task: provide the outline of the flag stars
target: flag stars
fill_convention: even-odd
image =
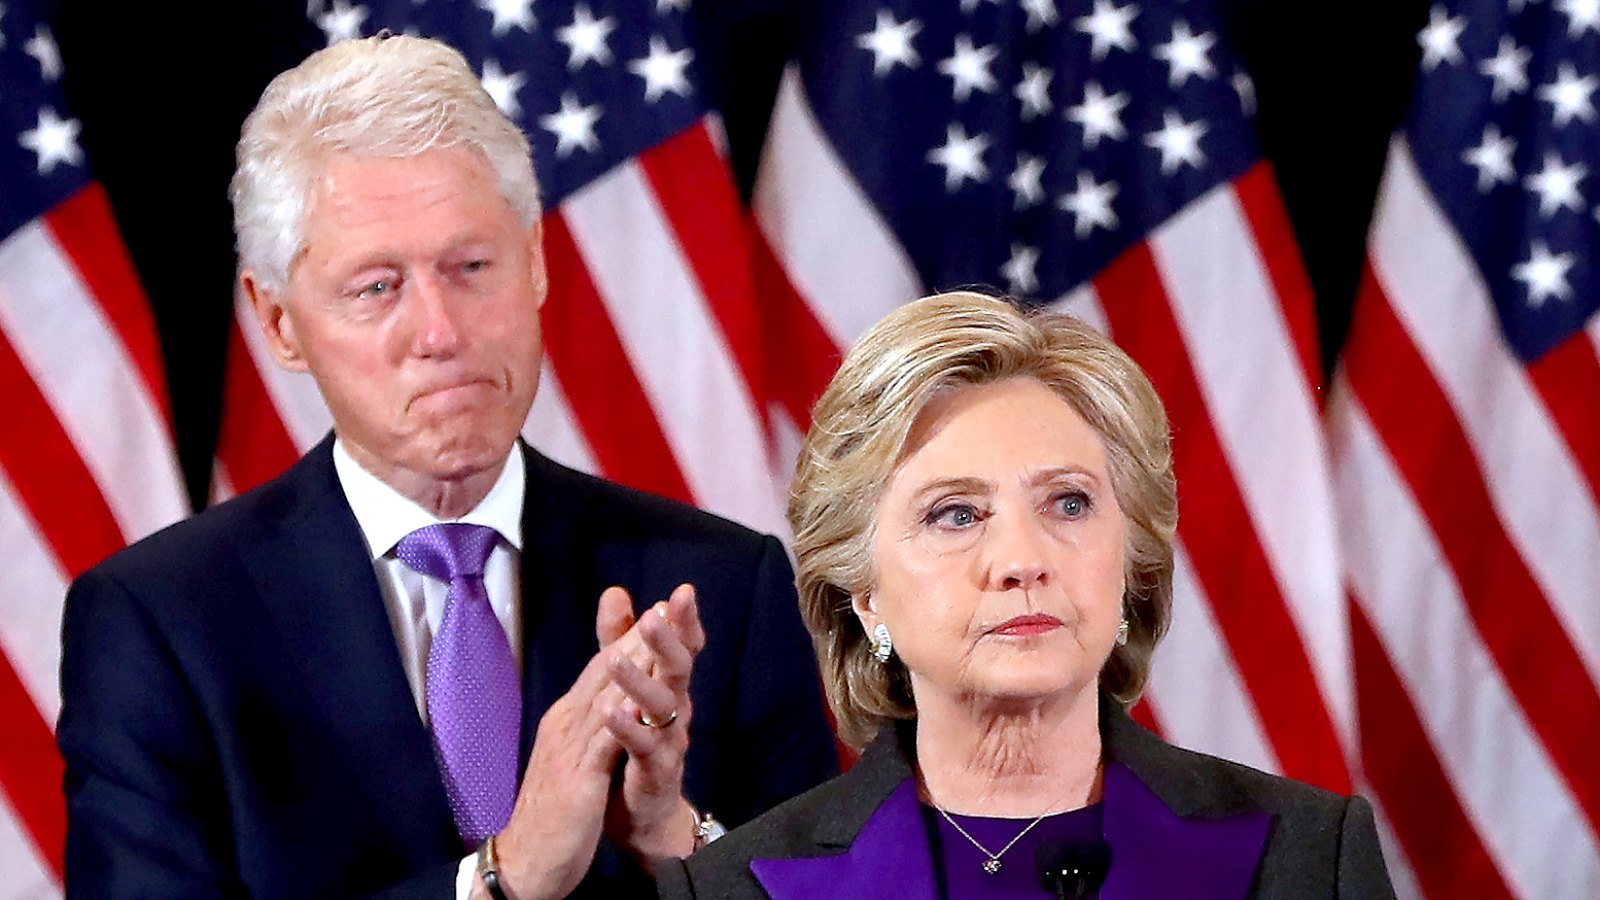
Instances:
[[[1512,266],[1511,277],[1524,284],[1528,291],[1528,306],[1536,309],[1542,307],[1547,300],[1553,297],[1563,300],[1570,299],[1572,291],[1567,276],[1575,262],[1573,253],[1552,254],[1543,241],[1534,241],[1527,261]]]
[[[1091,81],[1085,84],[1083,102],[1066,110],[1066,117],[1083,128],[1083,146],[1088,149],[1095,149],[1102,137],[1121,141],[1127,134],[1120,117],[1121,112],[1131,101],[1125,92],[1107,96],[1097,82]]]
[[[533,0],[477,0],[478,7],[492,15],[491,33],[493,37],[500,37],[506,34],[513,28],[518,28],[525,32],[533,33],[537,25],[532,9]]]
[[[1036,270],[1040,255],[1039,249],[1016,242],[1012,242],[1010,258],[1001,266],[1000,273],[1007,282],[1011,294],[1018,296],[1027,296],[1037,291],[1039,287]]]
[[[664,14],[668,12],[684,12],[689,8],[690,0],[656,0],[656,12],[659,14]]]
[[[569,48],[568,70],[576,71],[591,61],[608,66],[612,61],[612,53],[606,41],[617,26],[614,17],[594,18],[587,5],[580,4],[575,7],[573,20],[570,25],[557,29],[557,40]]]
[[[987,2],[998,6],[1002,0],[960,0],[960,11],[966,14],[971,14],[977,9],[981,2]]]
[[[1022,80],[1015,86],[1014,95],[1021,103],[1021,115],[1024,121],[1030,121],[1035,118],[1049,114],[1054,108],[1049,95],[1049,86],[1054,74],[1050,70],[1031,62],[1025,62],[1023,66]]]
[[[1007,185],[1014,195],[1014,209],[1021,210],[1035,206],[1043,202],[1045,198],[1045,192],[1042,185],[1042,179],[1046,166],[1046,159],[1026,153],[1019,153],[1015,167],[1008,177]]]
[[[1170,69],[1169,82],[1172,87],[1182,87],[1191,77],[1212,78],[1217,73],[1207,54],[1217,39],[1209,31],[1196,35],[1192,33],[1187,23],[1180,20],[1174,23],[1171,40],[1167,44],[1158,45],[1152,52],[1153,56],[1168,63]]]
[[[1026,15],[1025,30],[1031,34],[1036,33],[1046,27],[1054,27],[1059,21],[1059,14],[1057,10],[1055,0],[1020,0],[1019,6]]]
[[[1539,197],[1540,215],[1547,219],[1563,208],[1578,212],[1583,204],[1583,199],[1577,187],[1587,174],[1587,168],[1579,163],[1568,165],[1564,164],[1557,153],[1547,153],[1543,170],[1525,178],[1525,185]]]
[[[1554,5],[1555,10],[1566,16],[1568,20],[1568,37],[1575,39],[1581,36],[1586,30],[1593,30],[1600,34],[1600,0],[1558,0]]]
[[[693,51],[687,48],[673,52],[662,37],[652,36],[649,43],[649,52],[647,56],[628,63],[628,70],[645,81],[645,101],[655,102],[668,92],[687,98],[692,94],[692,87],[687,76],[687,68],[693,60]]]
[[[1516,179],[1512,161],[1517,144],[1511,137],[1501,135],[1497,125],[1489,124],[1485,129],[1479,145],[1468,150],[1463,155],[1464,161],[1477,169],[1478,173],[1477,189],[1485,194],[1498,184],[1510,184]]]
[[[1442,63],[1456,63],[1461,61],[1462,55],[1458,42],[1466,26],[1463,17],[1450,17],[1443,5],[1435,5],[1430,11],[1430,22],[1419,32],[1417,40],[1423,51],[1422,68],[1426,71],[1432,71]]]
[[[901,22],[896,22],[892,14],[885,10],[878,10],[874,31],[857,36],[857,47],[870,51],[874,57],[873,75],[880,77],[886,75],[896,64],[915,69],[920,63],[920,57],[912,42],[923,26],[914,18]]]
[[[42,25],[37,27],[34,36],[24,43],[24,51],[38,62],[42,77],[47,81],[53,82],[59,79],[62,73],[62,64],[57,44],[48,28]]]
[[[1531,50],[1518,46],[1511,36],[1502,36],[1495,56],[1479,63],[1479,72],[1493,80],[1492,97],[1495,102],[1502,102],[1512,94],[1525,92],[1529,85],[1527,68],[1532,56]]]
[[[508,117],[515,119],[521,115],[521,105],[517,96],[527,80],[525,74],[518,72],[507,73],[502,71],[498,62],[492,59],[485,59],[483,66],[483,72],[480,80],[485,91],[492,98],[499,109]]]
[[[1074,20],[1073,25],[1079,31],[1088,35],[1091,40],[1091,58],[1095,61],[1104,60],[1112,48],[1131,53],[1137,45],[1130,28],[1132,21],[1139,15],[1138,6],[1131,4],[1119,8],[1109,0],[1095,0],[1093,9],[1089,15]]]
[[[989,68],[998,54],[998,49],[992,45],[975,49],[969,36],[962,34],[956,36],[952,56],[940,61],[937,68],[939,72],[951,78],[954,99],[959,102],[967,100],[975,89],[990,94],[997,89],[997,83]]]
[[[331,8],[316,17],[317,25],[324,33],[327,44],[331,45],[343,40],[358,38],[362,35],[362,27],[369,14],[365,6],[359,4],[352,6],[342,0],[334,0]]]
[[[1161,173],[1171,175],[1185,164],[1197,169],[1207,161],[1199,145],[1200,138],[1207,132],[1208,128],[1203,121],[1185,123],[1175,110],[1167,110],[1163,115],[1163,127],[1145,137],[1144,144],[1161,152]]]
[[[1571,63],[1562,62],[1559,67],[1555,81],[1539,88],[1537,92],[1538,99],[1551,103],[1554,124],[1558,127],[1565,126],[1575,118],[1587,122],[1594,122],[1596,114],[1591,97],[1597,86],[1596,76],[1589,75],[1579,79]]]
[[[557,112],[543,116],[539,120],[540,126],[555,135],[557,140],[556,156],[564,158],[578,148],[592,153],[598,149],[599,144],[594,128],[601,115],[601,108],[598,104],[590,106],[583,106],[572,92],[564,92]]]
[[[987,180],[989,172],[981,157],[991,142],[986,135],[967,136],[964,127],[958,123],[947,126],[947,138],[945,144],[929,152],[927,156],[928,161],[944,168],[946,191],[953,193],[968,180],[981,183]]]
[[[82,165],[83,155],[77,141],[81,127],[77,119],[60,119],[51,107],[43,107],[39,113],[36,127],[21,133],[19,141],[22,146],[34,152],[37,157],[37,172],[43,176],[52,172],[58,164]]]
[[[1081,239],[1089,236],[1096,227],[1111,231],[1118,226],[1118,219],[1111,207],[1111,202],[1116,196],[1119,190],[1115,182],[1098,183],[1089,172],[1080,172],[1077,177],[1077,186],[1073,192],[1062,195],[1058,200],[1058,207],[1074,216],[1074,234]]]

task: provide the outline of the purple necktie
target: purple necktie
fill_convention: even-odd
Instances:
[[[465,844],[471,848],[502,829],[509,820],[518,788],[517,765],[522,703],[518,670],[504,630],[494,614],[483,581],[484,565],[500,535],[491,527],[444,522],[413,531],[396,544],[396,556],[414,570],[449,583],[442,623],[432,643],[427,666],[426,699],[436,754],[458,830]]]

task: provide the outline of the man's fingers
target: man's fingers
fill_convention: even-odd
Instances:
[[[632,703],[639,712],[657,722],[665,722],[677,715],[682,717],[687,712],[679,707],[687,705],[687,698],[674,691],[661,681],[650,677],[626,657],[613,656],[608,667],[612,681]]]
[[[611,586],[600,595],[596,624],[596,632],[600,647],[605,648],[625,635],[633,626],[635,621],[632,609],[631,599],[626,589],[618,586]]]
[[[685,583],[678,586],[669,597],[666,608],[667,617],[681,641],[691,654],[698,655],[705,647],[706,637],[699,615],[696,592],[693,584]]]

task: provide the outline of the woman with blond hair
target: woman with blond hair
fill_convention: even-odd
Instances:
[[[1132,898],[1371,898],[1392,896],[1368,803],[1171,746],[1131,721],[1125,709],[1139,696],[1170,613],[1177,503],[1166,414],[1147,377],[1121,349],[1073,317],[1019,310],[1005,301],[965,292],[932,296],[898,309],[860,339],[820,400],[799,462],[790,505],[803,616],[813,637],[841,739],[865,752],[850,772],[776,809],[659,875],[663,897]]]

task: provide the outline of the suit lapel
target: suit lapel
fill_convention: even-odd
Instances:
[[[599,647],[594,628],[600,593],[609,584],[626,582],[631,572],[606,572],[610,579],[602,584],[597,562],[600,538],[591,519],[592,505],[573,475],[522,444],[527,466],[526,492],[523,507],[523,551],[520,581],[524,671],[521,764],[525,768],[540,718],[553,703],[568,691]],[[618,561],[622,565],[637,565],[633,562]]]
[[[1231,900],[1248,897],[1274,817],[1224,794],[1210,775],[1194,769],[1195,758],[1181,753],[1135,724],[1115,702],[1102,697],[1102,734],[1108,759],[1104,779],[1104,836],[1111,849],[1111,868],[1100,893],[1101,900],[1181,896],[1201,900]]]
[[[818,855],[751,860],[750,870],[774,900],[807,900],[835,896],[877,900],[933,900],[937,896],[931,852],[917,794],[917,783],[894,729],[887,729],[866,751],[854,767],[836,782],[836,812],[817,825],[813,836]]]
[[[346,750],[352,774],[370,781],[376,821],[381,821],[414,853],[459,843],[437,769],[430,738],[416,710],[365,543],[334,474],[329,437],[268,490],[278,494],[263,502],[263,540],[241,543],[239,551],[291,660],[300,670],[307,691],[330,730]]]

